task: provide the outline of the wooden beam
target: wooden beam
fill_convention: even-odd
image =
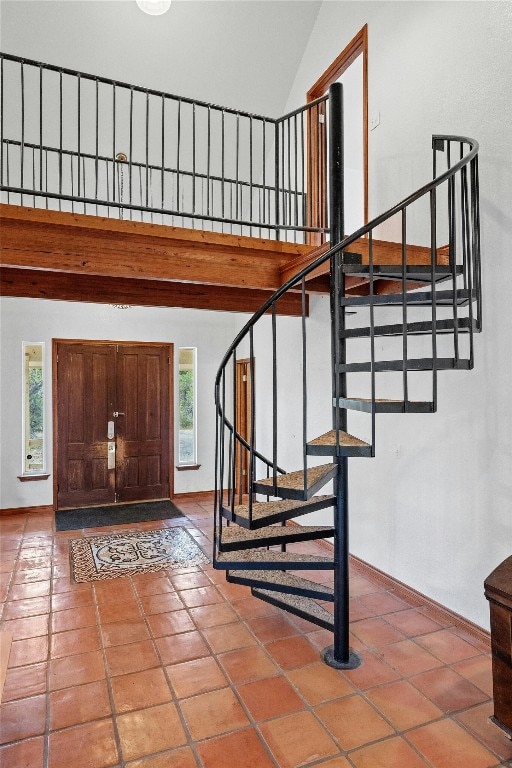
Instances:
[[[279,287],[326,251],[329,243],[316,247],[173,227],[0,204],[0,222],[2,227],[1,262],[10,271],[4,273],[6,295],[153,306],[175,306],[253,312]],[[373,240],[374,265],[400,265],[402,257],[401,243]],[[329,262],[325,263],[307,275],[307,292],[328,293]],[[430,248],[407,244],[407,265],[430,265]],[[278,310],[281,314],[300,315],[296,297],[287,294],[280,302]],[[368,239],[361,238],[345,250],[359,255],[362,264],[368,264]],[[448,245],[437,250],[439,264],[448,265]]]
[[[246,288],[268,289],[275,290],[281,285],[280,269],[287,261],[305,255],[312,250],[311,246],[145,223],[1,204],[0,209],[0,223],[2,227],[1,258],[3,264],[12,267],[35,268],[69,273],[184,282]]]
[[[204,285],[156,280],[141,280],[130,278],[118,278],[86,274],[82,275],[1,266],[0,273],[1,295],[20,297],[142,306],[179,307],[242,312],[255,312],[272,295],[272,291]],[[301,316],[301,295],[297,292],[289,292],[276,303],[276,313],[282,315]]]
[[[302,254],[293,258],[281,267],[280,272],[280,279],[283,284],[321,256],[329,249],[329,243],[324,243],[311,250],[306,254]],[[328,259],[324,264],[314,270],[306,277],[306,281],[310,281],[319,276],[329,274],[330,268]]]

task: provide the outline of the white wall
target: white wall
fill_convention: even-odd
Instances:
[[[512,550],[512,338],[510,246],[512,238],[512,158],[510,147],[512,116],[512,5],[499,2],[323,2],[288,100],[288,109],[300,104],[306,91],[363,25],[368,22],[369,56],[369,113],[380,111],[381,124],[369,135],[369,165],[370,217],[379,214],[429,180],[431,163],[430,138],[434,132],[469,135],[480,141],[480,162],[484,304],[484,332],[476,341],[476,370],[439,374],[439,407],[437,415],[377,416],[377,458],[350,460],[351,551],[364,559],[482,626],[488,626],[488,609],[483,594],[483,580]]]
[[[363,59],[361,54],[337,80],[343,85],[344,123],[344,202],[345,208],[344,215],[345,229],[347,233],[352,232],[364,225],[364,189],[363,126]]]
[[[184,309],[132,307],[126,310],[115,309],[110,305],[10,298],[2,297],[0,304],[2,357],[0,423],[2,438],[0,509],[52,504],[52,478],[35,482],[20,482],[16,476],[22,472],[22,341],[45,341],[45,381],[46,467],[52,473],[52,391],[51,370],[52,338],[72,339],[169,342],[175,345],[174,377],[175,391],[175,455],[172,464],[173,469],[178,461],[178,391],[178,347],[197,346],[198,460],[200,470],[175,472],[175,493],[212,489],[214,485],[214,455],[215,415],[213,395],[213,382],[221,358],[247,316],[241,314]]]

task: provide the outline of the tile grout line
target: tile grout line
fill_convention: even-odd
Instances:
[[[91,584],[91,592],[92,604],[94,608],[96,621],[94,627],[97,633],[100,645],[100,649],[105,675],[105,684],[107,688],[111,710],[111,716],[103,716],[87,721],[87,723],[80,722],[71,724],[62,728],[58,728],[53,730],[48,727],[48,742],[52,733],[64,732],[79,728],[90,723],[99,723],[112,721],[112,726],[114,734],[114,741],[118,754],[118,759],[116,763],[112,768],[124,768],[117,725],[114,718],[113,697],[109,678],[107,672],[106,656],[105,654],[99,613],[98,602],[95,589],[93,584]],[[61,689],[55,690],[65,690],[68,688],[81,688],[89,683],[80,683],[79,685],[67,686]],[[69,549],[69,542],[72,536],[64,537]],[[58,577],[53,575],[53,567],[52,570],[52,595],[53,593],[53,579]],[[70,584],[74,584],[71,577],[71,562],[69,579]],[[49,765],[49,753],[48,751],[47,762],[44,764],[45,768]],[[85,629],[88,627],[80,627],[69,631],[76,631],[80,629]],[[53,630],[52,630],[50,640],[53,645]],[[72,654],[73,657],[81,654]],[[54,542],[56,537],[56,530],[54,536]],[[61,610],[74,610],[72,608]]]
[[[334,743],[338,748],[342,756],[346,756],[346,752],[340,747],[337,740],[328,730],[327,726],[319,719],[312,706],[305,699],[300,691],[289,678],[287,674],[287,670],[283,669],[279,664],[268,652],[263,641],[256,635],[248,623],[248,620],[240,617],[240,621],[253,636],[257,644],[260,648],[276,667],[279,674],[270,677],[277,677],[282,675],[294,690],[304,704],[303,711],[309,712],[322,729],[331,737]],[[248,712],[250,719],[260,736],[267,749],[271,750],[261,730],[261,724],[281,719],[295,713],[287,713],[274,718],[270,718],[264,721],[255,721],[250,712]],[[289,637],[301,637],[306,634],[291,621],[292,626],[297,630],[297,634],[288,636]],[[304,668],[319,663],[316,661],[289,670]],[[235,688],[234,692],[237,696],[246,710],[248,710],[240,695]],[[274,638],[274,640],[269,640],[269,643],[273,642],[277,642],[282,639],[289,639],[285,636],[284,638]],[[281,611],[277,615],[282,615],[288,622],[289,620],[285,613]],[[320,659],[320,652],[308,640],[307,642],[314,648],[315,652],[319,652],[319,661]],[[265,677],[261,678],[256,678],[252,681],[267,679]],[[231,682],[232,687],[236,687],[236,683]],[[331,760],[337,756],[331,756]],[[280,767],[276,760],[276,766]],[[245,684],[251,681],[244,681]],[[229,678],[229,673],[226,672]]]
[[[199,758],[196,750],[195,741],[193,740],[183,713],[179,705],[179,701],[167,671],[166,666],[163,662],[161,654],[156,641],[158,639],[154,635],[139,594],[136,587],[132,581],[132,587],[134,590],[139,606],[142,610],[142,615],[154,650],[164,674],[170,693],[185,735],[187,739],[187,745],[191,750],[197,762]],[[162,572],[172,588],[172,593],[176,594],[182,603],[191,621],[196,626],[188,612],[188,608],[179,597],[178,592],[175,588],[167,569],[163,568]],[[151,753],[151,755],[143,755],[144,760],[159,753]],[[200,566],[193,566],[194,569]],[[178,571],[184,569],[174,569]],[[188,571],[192,573],[197,571]]]
[[[393,730],[395,732],[395,736],[383,737],[385,738],[375,740],[374,742],[365,742],[364,747],[377,743],[388,740],[397,736],[404,736],[406,739],[406,734],[411,731],[424,726],[433,722],[440,722],[445,719],[449,718],[451,720],[453,719],[450,713],[444,712],[442,716],[433,719],[424,723],[419,724],[408,729],[402,730],[398,730],[385,714],[378,707],[378,706],[371,701],[366,694],[366,690],[374,690],[374,688],[364,690],[358,689],[353,693],[360,695],[366,702],[370,706],[376,711],[377,711],[379,715],[383,717],[383,718]],[[431,652],[424,648],[420,644],[415,642],[414,638],[404,635],[402,640],[410,640],[416,644],[419,648],[429,653]],[[430,764],[427,758],[418,751],[414,745],[407,740],[407,742],[420,757],[429,764]],[[443,662],[441,658],[440,660],[433,652],[432,655],[433,657],[442,662],[442,667],[436,667],[435,669],[443,668],[447,668],[451,669],[451,666],[447,662]],[[326,730],[334,740],[335,743],[340,744],[334,735],[329,729],[327,725],[320,721],[320,723]],[[377,651],[382,646],[368,646],[364,643],[368,650],[372,651]],[[345,751],[340,748],[343,753],[348,757],[350,753],[362,748],[364,748],[360,746],[353,750]],[[409,677],[406,677],[400,673],[396,670],[400,677],[399,683],[400,680],[408,681],[409,681]],[[475,647],[475,655],[467,658],[475,658],[480,655],[484,655],[480,652],[479,653]],[[410,604],[402,610],[407,610],[416,607]],[[441,631],[448,628],[440,626],[440,630],[436,630],[432,633],[425,633],[428,634],[432,634],[437,631]],[[296,692],[300,695],[300,691],[294,686],[292,681],[289,680],[290,684],[295,688]],[[381,618],[385,621],[385,615],[376,615],[375,618]],[[348,697],[340,697],[339,699],[335,699],[331,701],[341,700]],[[396,630],[396,628],[388,622],[386,622],[391,627]],[[424,697],[426,695],[414,686]],[[318,719],[314,710],[312,713],[315,717],[318,721]],[[375,687],[383,687],[389,683],[384,683],[380,686]],[[463,711],[468,708],[466,708],[459,710],[456,712]],[[305,632],[301,632],[301,634],[308,634]],[[479,738],[479,743],[482,743]],[[344,674],[344,678],[347,679],[345,675]],[[484,743],[481,745],[485,747]],[[285,674],[284,670],[281,671]],[[426,698],[431,701],[427,696]],[[404,602],[408,602],[405,599]],[[258,640],[257,636],[255,640]],[[431,702],[436,706],[434,702]],[[353,694],[347,694],[350,695],[355,695]],[[389,590],[384,590],[387,592]],[[400,640],[396,642],[401,642]],[[250,627],[247,628],[250,630]],[[393,643],[388,644],[392,645]],[[285,678],[288,679],[288,677]]]
[[[118,753],[118,763],[119,768],[125,768],[125,763],[117,721],[117,715],[114,703],[114,697],[107,659],[102,629],[101,617],[99,607],[99,601],[96,592],[95,586],[93,583],[92,588],[96,619],[101,651],[105,674],[105,681],[107,688],[110,703],[112,724],[114,735],[114,739]]]
[[[245,704],[241,699],[234,687],[234,685],[231,681],[227,672],[224,668],[219,662],[217,658],[219,654],[215,652],[209,642],[207,637],[203,633],[201,629],[196,624],[194,620],[193,616],[190,615],[190,610],[189,606],[185,606],[187,611],[187,614],[196,628],[196,629],[204,640],[211,652],[211,656],[214,658],[216,663],[225,675],[228,685],[227,687],[230,689],[237,699],[244,710],[249,721],[253,728],[256,728],[256,724],[253,719]],[[201,570],[208,579],[213,587],[218,592],[222,599],[222,603],[214,603],[213,605],[223,604],[227,604],[231,608],[236,611],[229,600],[225,596],[221,591],[217,589],[217,584],[213,582],[209,575],[202,570],[202,567]],[[246,729],[248,727],[245,725],[241,728],[223,733],[214,735],[205,739],[195,742],[198,744],[203,743],[207,741],[234,733],[240,732]],[[271,753],[265,740],[261,736],[260,740],[267,753],[270,757],[276,768],[279,768],[279,765]],[[200,766],[204,766],[204,764],[198,753],[198,758]],[[207,565],[213,568],[212,564],[209,561]],[[226,625],[213,625],[216,626],[228,626]],[[240,616],[239,621],[243,623]],[[194,696],[190,697],[185,698],[194,698]],[[198,530],[197,526],[193,526]],[[198,695],[203,695],[201,694],[195,694]],[[204,534],[207,538],[206,534]],[[167,675],[167,669],[166,672]],[[178,705],[179,708],[179,702]]]
[[[56,542],[55,533],[55,525],[53,522],[52,529],[52,554],[50,580],[50,612],[48,618],[48,632],[47,655],[46,686],[46,716],[43,753],[43,768],[48,768],[50,757],[50,747],[49,740],[50,736],[51,696],[50,688],[51,680],[51,668],[53,640],[53,625],[52,621],[53,613],[53,599],[55,582],[54,567],[53,567]]]

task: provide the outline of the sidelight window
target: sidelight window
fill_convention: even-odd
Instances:
[[[30,342],[23,342],[23,434],[24,438],[23,447],[24,451],[23,466],[23,473],[44,473],[45,465],[44,426],[44,370],[43,366],[44,350],[44,343]]]
[[[179,465],[195,465],[197,461],[197,448],[196,399],[196,348],[179,348]]]

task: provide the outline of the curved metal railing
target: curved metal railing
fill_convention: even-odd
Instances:
[[[279,454],[290,453],[289,445],[279,447],[278,430],[295,419],[293,432],[300,432],[301,460],[305,471],[307,464],[306,446],[308,439],[308,351],[307,322],[309,301],[307,289],[307,278],[329,263],[331,291],[332,332],[334,337],[332,368],[334,425],[339,437],[341,411],[346,409],[347,394],[341,391],[341,375],[364,373],[369,375],[367,412],[371,415],[369,447],[351,455],[375,455],[375,417],[378,402],[376,379],[381,369],[395,371],[401,380],[403,411],[414,409],[416,403],[411,399],[412,377],[419,369],[431,372],[431,397],[427,409],[435,412],[437,405],[437,373],[440,368],[473,367],[473,332],[481,330],[481,280],[479,212],[478,143],[469,137],[436,134],[432,139],[434,179],[336,244],[284,283],[254,314],[237,335],[221,361],[215,380],[216,438],[215,538],[217,542],[222,529],[223,514],[228,510],[233,518],[235,505],[247,500],[250,522],[254,501],[252,483],[259,471],[273,478],[275,496],[278,477],[282,471]],[[288,348],[284,374],[279,379],[277,317],[276,308],[280,298],[290,291],[299,292],[301,299],[300,342],[297,354],[302,381],[297,397],[301,403],[296,410],[287,406],[286,380],[293,374]],[[362,333],[354,333],[340,324],[340,316],[350,306],[368,312],[367,328],[360,329],[371,344],[364,363],[349,363],[345,344],[353,336],[361,340]],[[380,333],[375,314],[383,309],[401,313],[395,323],[388,326],[399,339],[400,357],[392,364],[377,359],[375,344],[376,329]],[[237,428],[237,408],[236,361],[248,357],[251,382],[249,435],[243,436]],[[375,229],[399,218],[400,241],[395,243],[392,271],[379,253]],[[409,359],[412,338],[421,333],[428,346],[428,358]],[[415,266],[409,236],[426,241],[422,254],[424,263]],[[364,281],[363,296],[354,295],[346,281],[349,274],[356,274]],[[441,336],[449,336],[454,347],[449,358],[440,356]],[[261,423],[256,410],[257,392],[264,397],[266,424]],[[258,358],[258,383],[255,379],[256,346],[267,364],[262,373]],[[395,293],[384,293],[382,283],[391,273]],[[438,155],[442,151],[446,157],[446,170],[438,173]],[[256,429],[263,436],[264,448],[256,448]],[[248,482],[244,482],[240,468],[246,460]],[[462,341],[468,341],[467,357],[463,356]],[[419,320],[411,320],[412,314],[418,311],[424,316]],[[295,429],[299,410],[301,414],[301,430]],[[448,244],[443,249],[437,246],[444,238]],[[440,281],[450,285],[439,290]],[[280,408],[286,412],[281,419]]]

